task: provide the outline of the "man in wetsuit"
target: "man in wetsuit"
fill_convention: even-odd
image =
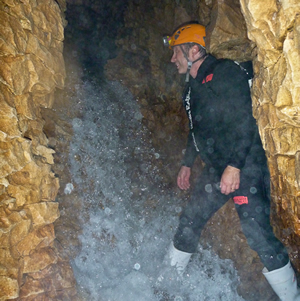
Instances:
[[[190,188],[190,181],[191,169],[196,157],[200,156],[205,165],[192,193],[188,204],[181,214],[178,228],[165,260],[170,265],[176,267],[178,273],[182,273],[188,263],[192,253],[196,252],[201,232],[211,216],[232,197],[241,223],[243,232],[250,247],[257,252],[265,267],[263,273],[281,300],[300,300],[300,296],[286,249],[276,237],[270,224],[270,178],[265,154],[262,145],[255,120],[252,115],[252,105],[247,70],[237,63],[230,60],[219,60],[205,52],[205,28],[199,24],[187,24],[178,28],[171,37],[164,38],[165,43],[174,51],[170,62],[175,64],[179,73],[186,75],[186,86],[183,96],[183,104],[187,113],[190,130],[185,153],[177,179],[177,183],[180,189],[186,190]]]

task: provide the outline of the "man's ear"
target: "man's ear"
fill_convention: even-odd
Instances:
[[[192,55],[195,56],[197,56],[195,55],[199,52],[199,48],[198,45],[194,45],[191,50],[192,50]]]

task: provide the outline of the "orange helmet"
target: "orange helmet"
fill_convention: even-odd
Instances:
[[[164,41],[165,45],[170,47],[171,48],[174,46],[183,44],[188,43],[196,43],[204,47],[205,49],[205,35],[206,37],[205,27],[199,24],[189,24],[182,26],[174,32],[172,36],[168,37],[170,36],[164,37]]]

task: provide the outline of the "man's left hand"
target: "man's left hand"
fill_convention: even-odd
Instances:
[[[239,188],[240,182],[240,169],[233,167],[228,165],[225,169],[222,175],[220,185],[221,193],[227,195],[231,193],[232,193]]]

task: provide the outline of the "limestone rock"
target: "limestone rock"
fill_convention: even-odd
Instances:
[[[38,271],[29,273],[25,278],[23,284],[20,289],[20,296],[23,296],[27,300],[36,300],[40,298],[44,300],[43,298],[52,298],[55,300],[78,300],[76,296],[75,281],[71,267],[66,259],[62,258],[59,254],[62,253],[59,247],[55,243],[54,245],[53,252],[51,257],[56,259],[54,264],[50,264],[49,264],[44,268],[41,267]],[[46,256],[45,260],[49,263],[52,261],[47,259],[49,254],[46,251]],[[45,258],[45,253],[44,253],[41,258]]]
[[[6,136],[16,137],[20,136],[20,132],[18,128],[18,121],[16,109],[15,109],[7,104],[4,99],[2,95],[0,93],[0,131]]]
[[[239,61],[245,61],[252,60],[254,53],[253,54],[255,44],[247,38],[247,30],[245,21],[240,9],[240,5],[238,0],[229,0],[221,1],[217,0],[211,9],[210,22],[206,29],[207,33],[207,36],[205,41],[209,52],[219,58],[227,58]]]
[[[24,299],[27,300],[31,297],[35,299],[35,300],[39,300],[39,298],[45,291],[43,287],[43,284],[39,281],[31,279],[28,279],[24,285],[23,284],[22,289],[20,293],[20,297],[24,300]]]
[[[32,160],[31,156],[30,147],[30,141],[26,139],[22,138],[16,138],[9,141],[5,140],[0,141],[0,146],[1,150],[0,157],[0,176],[5,177],[13,172],[15,172],[21,169]]]
[[[300,243],[299,228],[299,209],[300,204],[299,191],[299,171],[297,163],[298,144],[300,140],[299,123],[299,80],[300,54],[299,45],[300,35],[299,28],[300,20],[299,16],[300,6],[299,1],[281,1],[269,0],[263,3],[257,1],[241,0],[241,7],[246,20],[249,38],[257,44],[257,57],[255,61],[256,78],[254,82],[253,91],[254,114],[257,119],[262,139],[268,158],[272,181],[272,198],[275,204],[275,212],[273,217],[276,234],[282,238],[292,248]],[[295,257],[291,257],[298,269],[300,269],[300,262]]]
[[[33,225],[34,228],[50,224],[54,222],[59,216],[58,203],[50,202],[39,202],[41,203],[26,205],[25,208],[30,212],[31,216]]]
[[[72,270],[69,264],[61,260],[59,260],[57,264],[53,265],[50,265],[46,268],[35,273],[31,273],[30,275],[32,278],[37,280],[42,279],[46,279],[46,281],[44,281],[44,285],[47,289],[45,290],[49,291],[53,290],[52,288],[56,287],[61,290],[63,289],[70,288],[74,287],[75,281],[74,279]]]
[[[15,97],[15,102],[16,110],[18,114],[23,116],[27,119],[32,120],[36,118],[37,116],[37,110],[34,104],[32,96],[30,93],[26,93],[26,94],[19,95]]]
[[[3,301],[7,300],[8,299],[13,299],[18,297],[19,293],[19,288],[18,283],[16,279],[12,279],[9,277],[0,275],[0,300]]]
[[[20,52],[24,52],[26,45],[26,38],[27,40],[26,34],[23,28],[21,23],[16,16],[9,15],[5,11],[1,11],[0,16],[2,25],[8,29],[3,32],[0,45],[0,51],[1,55],[7,56],[8,55],[12,55],[16,56],[16,54]]]
[[[20,241],[18,243],[16,246],[16,250],[21,256],[28,255],[39,246],[41,248],[48,247],[54,241],[55,237],[53,224],[50,224],[45,226],[38,228],[31,232]]]
[[[11,233],[10,238],[10,244],[11,246],[15,246],[18,242],[22,240],[23,237],[27,235],[30,229],[31,223],[31,221],[29,220],[21,220],[20,222],[16,224],[10,232]]]
[[[29,256],[24,256],[24,267],[23,272],[26,273],[31,273],[40,271],[52,264],[57,262],[57,257],[53,249],[49,247],[45,247],[47,248],[42,248],[37,250],[37,251],[32,252]]]
[[[50,168],[54,163],[53,156],[54,150],[48,147],[48,139],[43,131],[44,123],[40,113],[41,107],[49,108],[53,105],[55,88],[63,88],[65,77],[64,59],[62,54],[65,22],[63,18],[66,5],[65,0],[27,1],[3,0],[0,5],[0,160],[0,300],[22,298],[36,300],[43,297],[56,299],[55,296],[76,296],[75,284],[69,280],[71,272],[67,259],[64,266],[59,265],[61,269],[65,268],[68,272],[60,272],[61,280],[70,283],[64,286],[54,281],[48,288],[47,294],[43,296],[45,284],[42,278],[29,282],[30,277],[24,273],[37,272],[50,266],[54,269],[60,256],[57,248],[53,247],[55,237],[53,223],[59,216],[58,203],[54,203],[59,187],[59,182]],[[43,273],[43,277],[48,277],[47,273]],[[19,284],[24,284],[20,289]]]
[[[13,173],[9,176],[9,180],[10,184],[7,189],[8,194],[15,198],[18,206],[22,206],[26,203],[28,204],[41,202],[41,200],[46,201],[53,201],[57,193],[59,186],[58,180],[51,171],[51,167],[48,165],[44,165],[40,166],[34,162],[30,162],[30,164],[27,164],[21,171]]]
[[[38,145],[36,148],[36,150],[35,155],[42,156],[45,160],[46,163],[50,164],[54,164],[54,162],[52,154],[56,152],[52,149],[46,147],[42,145]]]

